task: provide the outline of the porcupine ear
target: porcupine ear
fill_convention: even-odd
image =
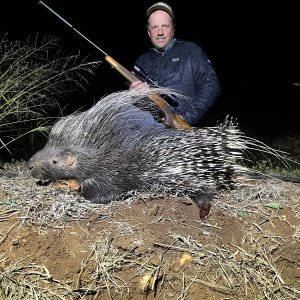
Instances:
[[[65,151],[63,154],[65,165],[70,167],[71,166],[75,164],[76,160],[76,156],[70,151]]]

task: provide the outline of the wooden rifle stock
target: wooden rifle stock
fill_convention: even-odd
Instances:
[[[149,97],[163,112],[165,116],[165,120],[164,121],[167,125],[180,129],[187,129],[193,127],[187,123],[183,118],[175,113],[170,111],[168,103],[160,96],[158,94],[154,94],[149,96]],[[121,65],[109,55],[105,55],[105,60],[116,70],[125,78],[131,83],[135,81],[139,80],[133,73],[129,71]]]
[[[83,38],[92,45],[105,55],[105,60],[124,77],[130,82],[140,80],[133,73],[129,71],[108,55],[100,48],[95,44],[76,29],[68,22],[42,1],[40,0],[38,4],[43,6],[51,12]],[[161,97],[157,94],[154,94],[148,97],[162,110],[165,115],[165,123],[170,126],[178,128],[191,128],[191,125],[185,122],[183,118],[175,113],[170,111],[168,103]]]

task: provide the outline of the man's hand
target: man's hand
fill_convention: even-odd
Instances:
[[[143,82],[139,80],[135,81],[134,81],[130,84],[129,88],[130,90],[134,89],[149,88],[149,85],[145,82]]]

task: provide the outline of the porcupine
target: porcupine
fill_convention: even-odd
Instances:
[[[168,89],[158,88],[145,90],[130,90],[116,92],[104,97],[88,110],[72,114],[62,118],[52,127],[48,140],[44,148],[32,156],[28,163],[32,176],[44,181],[48,180],[52,181],[74,179],[79,183],[83,197],[93,202],[100,203],[107,203],[113,200],[117,200],[120,196],[134,190],[141,191],[163,188],[170,191],[177,190],[188,196],[201,208],[203,204],[211,200],[218,189],[223,187],[227,188],[236,185],[234,177],[247,171],[240,163],[243,157],[244,152],[253,147],[263,151],[272,152],[273,150],[259,142],[247,137],[238,129],[236,125],[196,128],[181,130],[164,126],[156,122],[157,126],[146,127],[140,126],[145,117],[144,113],[133,104],[138,102],[140,107],[149,105],[148,96],[154,92],[162,94],[171,93]]]

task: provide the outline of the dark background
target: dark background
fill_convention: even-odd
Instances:
[[[197,1],[167,1],[173,8],[176,26],[175,37],[198,43],[202,46],[212,62],[220,79],[222,90],[222,95],[209,114],[208,119],[212,117],[217,119],[229,114],[238,120],[241,126],[253,131],[256,136],[272,136],[299,131],[298,103],[300,98],[300,87],[294,83],[300,82],[299,37],[300,23],[295,1],[274,2],[256,1]],[[130,70],[136,58],[151,46],[146,30],[146,19],[145,14],[148,7],[157,1],[94,1],[44,0],[44,2],[95,44],[125,67]],[[104,55],[92,46],[36,1],[30,0],[20,0],[2,4],[1,10],[0,29],[1,34],[7,33],[10,40],[24,40],[30,35],[44,35],[59,36],[62,45],[67,51],[76,53],[80,51],[83,56],[89,55],[91,60],[103,61]],[[76,93],[68,100],[71,104],[70,109],[89,105],[107,93],[127,88],[124,78],[104,61],[90,82],[85,93],[80,92]]]

